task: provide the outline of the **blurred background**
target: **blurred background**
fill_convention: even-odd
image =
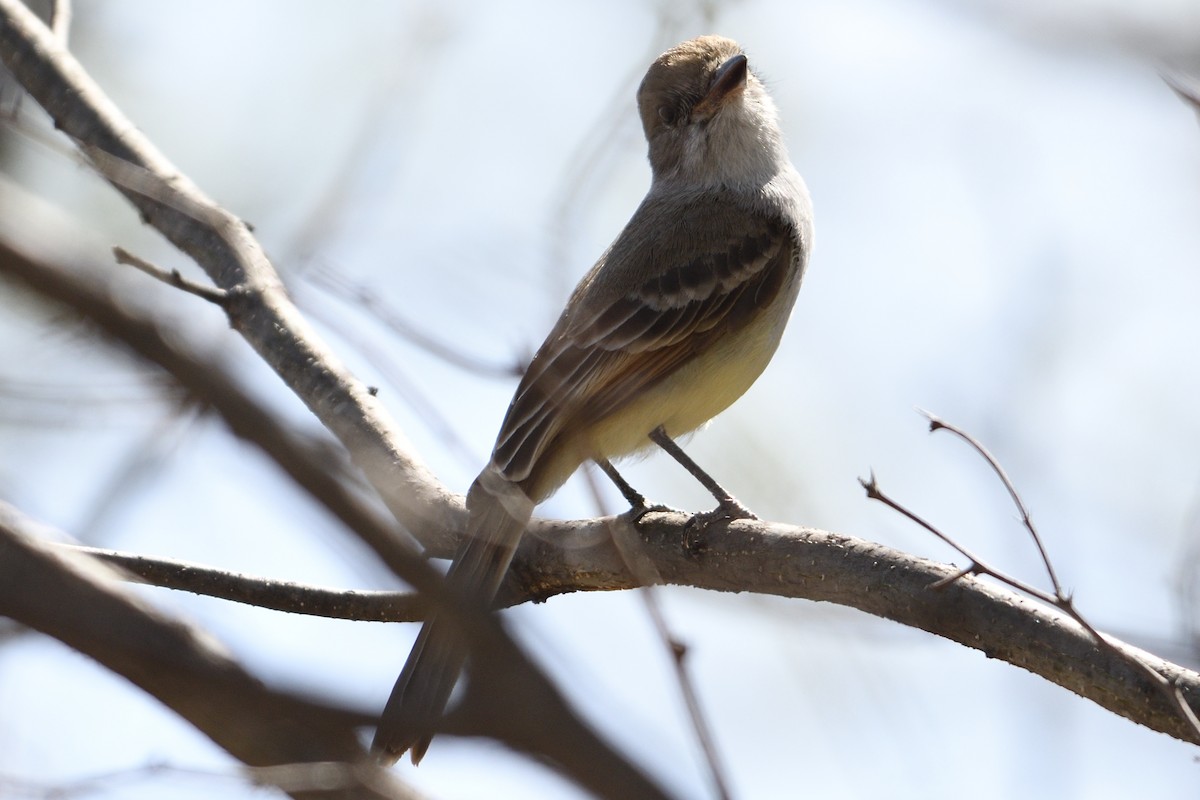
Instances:
[[[995,452],[1025,496],[1061,577],[1096,626],[1195,669],[1200,631],[1200,125],[1158,73],[1200,73],[1200,5],[1182,0],[911,0],[745,0],[741,2],[267,2],[110,0],[76,3],[71,48],[113,100],[207,194],[252,223],[301,306],[355,371],[373,385],[439,478],[461,493],[484,462],[522,364],[541,341],[570,290],[633,212],[650,180],[633,94],[650,60],[675,42],[708,31],[738,39],[777,101],[793,160],[813,193],[817,234],[807,280],[779,355],[751,393],[688,444],[690,453],[763,518],[839,531],[940,560],[956,560],[947,548],[865,497],[856,479],[875,469],[882,488],[1002,567],[1045,586],[1039,565],[1004,491],[980,460],[947,434],[928,437],[920,406],[970,430]],[[684,642],[736,797],[1196,797],[1196,749],[1138,727],[1022,671],[956,645],[837,606],[672,588],[660,591],[671,627]],[[395,588],[398,582],[263,460],[75,323],[0,285],[0,497],[86,543],[343,588]],[[262,796],[232,775],[230,759],[155,702],[52,640],[5,627],[0,651],[0,794],[114,773],[95,797]],[[568,596],[506,612],[516,632],[594,723],[681,797],[712,796],[667,660],[636,594]],[[0,235],[47,253],[107,260],[113,244],[202,280],[196,267],[145,228],[113,190],[70,158],[36,106],[6,85],[0,93]],[[206,627],[267,682],[364,708],[381,708],[417,626],[319,621],[143,588],[155,602]],[[582,796],[551,773],[488,743],[439,739],[418,771],[402,766],[404,777],[436,798]],[[121,290],[239,372],[282,415],[313,431],[318,425],[206,303],[128,271]],[[712,500],[668,459],[654,455],[625,472],[652,499],[692,510]],[[596,502],[578,477],[540,510],[549,516],[594,516]],[[388,314],[472,362],[466,369],[382,322]]]

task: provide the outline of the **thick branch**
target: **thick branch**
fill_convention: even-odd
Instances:
[[[637,524],[646,555],[666,583],[729,592],[750,592],[836,603],[930,632],[1032,672],[1137,723],[1184,741],[1200,744],[1192,728],[1142,672],[1119,655],[1099,646],[1082,627],[1059,611],[983,580],[967,576],[935,591],[930,585],[959,573],[956,567],[923,559],[875,543],[820,530],[746,520],[704,532],[686,529],[686,515],[653,513]],[[513,567],[518,591],[542,598],[573,591],[628,588],[631,584],[620,557],[608,542],[598,542],[595,524],[541,522],[523,546]],[[1178,684],[1191,709],[1200,713],[1200,675],[1107,636],[1110,642]],[[596,543],[572,548],[570,543],[590,540]],[[608,524],[628,524],[619,518],[608,520]]]

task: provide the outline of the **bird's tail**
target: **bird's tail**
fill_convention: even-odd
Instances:
[[[372,746],[376,758],[384,763],[392,763],[410,750],[414,765],[422,758],[467,658],[468,646],[451,622],[432,612],[423,626],[383,711]],[[447,575],[447,588],[485,607],[492,603],[531,515],[533,504],[518,486],[505,478],[493,467],[489,467],[476,480],[466,497],[469,516],[467,531]]]

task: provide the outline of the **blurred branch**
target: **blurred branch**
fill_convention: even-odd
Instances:
[[[464,702],[446,722],[446,731],[459,735],[488,736],[531,755],[603,797],[661,799],[667,796],[637,769],[605,743],[578,717],[547,678],[512,642],[493,615],[446,590],[442,576],[404,544],[394,522],[381,516],[352,490],[350,481],[336,469],[337,461],[288,429],[238,387],[227,374],[189,354],[178,335],[168,335],[154,320],[140,315],[110,295],[95,270],[71,269],[34,260],[0,241],[0,274],[22,282],[33,292],[78,311],[106,335],[166,370],[177,382],[219,414],[233,434],[258,447],[296,483],[377,552],[386,565],[421,593],[424,599],[461,628],[472,649],[473,663],[486,664],[485,679],[474,673]],[[0,613],[22,620],[20,615],[7,611],[0,597]],[[67,607],[63,614],[77,613]]]
[[[315,286],[364,312],[378,321],[400,338],[451,365],[473,374],[491,378],[521,378],[526,366],[518,360],[511,363],[499,363],[485,360],[467,352],[462,351],[432,336],[405,319],[381,297],[379,292],[365,285],[355,283],[333,269],[319,266],[306,273],[307,279]]]
[[[402,786],[385,772],[366,763],[367,756],[354,731],[372,720],[367,715],[321,705],[265,687],[201,632],[177,620],[171,619],[119,588],[110,569],[92,559],[39,543],[31,523],[6,504],[0,504],[0,613],[59,640],[123,676],[182,716],[234,757],[253,767],[322,760],[361,764],[371,777],[335,791],[297,791],[296,797],[374,798],[407,796]]]
[[[639,586],[638,593],[653,627],[670,661],[675,679],[686,708],[692,728],[708,768],[715,796],[719,800],[729,800],[733,796],[717,744],[687,662],[688,648],[670,629],[656,589],[663,582],[655,566],[644,554],[633,526],[620,524],[620,519],[615,519],[608,527],[612,544],[629,574]],[[633,489],[608,461],[597,462],[599,469],[613,481],[634,507],[640,511],[648,507],[643,497]],[[607,516],[604,497],[594,480],[594,473],[589,469],[586,474],[597,511]]]
[[[1162,77],[1166,84],[1200,117],[1200,82],[1196,78],[1173,72],[1162,72]]]
[[[37,294],[76,310],[105,334],[133,351],[136,355],[164,369],[189,393],[218,412],[233,434],[258,447],[299,485],[366,543],[400,577],[434,596],[442,595],[440,577],[406,543],[402,532],[393,521],[364,504],[354,489],[352,477],[319,450],[318,443],[297,434],[276,419],[275,415],[242,390],[226,372],[197,358],[183,347],[180,337],[161,331],[155,322],[116,300],[93,269],[73,269],[34,260],[0,241],[0,274],[19,280]]]

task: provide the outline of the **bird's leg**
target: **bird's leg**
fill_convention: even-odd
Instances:
[[[661,425],[649,434],[651,440],[679,463],[711,493],[718,502],[718,506],[714,511],[698,516],[704,522],[720,519],[726,519],[730,521],[742,519],[757,519],[756,515],[744,506],[710,476],[669,437]]]
[[[635,523],[648,513],[657,512],[675,512],[677,510],[661,504],[648,504],[644,496],[630,485],[608,460],[603,458],[597,458],[593,460],[601,470],[618,489],[629,504],[632,518]]]
[[[594,461],[601,470],[617,488],[633,509],[637,509],[647,507],[645,497],[631,486],[607,459],[598,458]]]

